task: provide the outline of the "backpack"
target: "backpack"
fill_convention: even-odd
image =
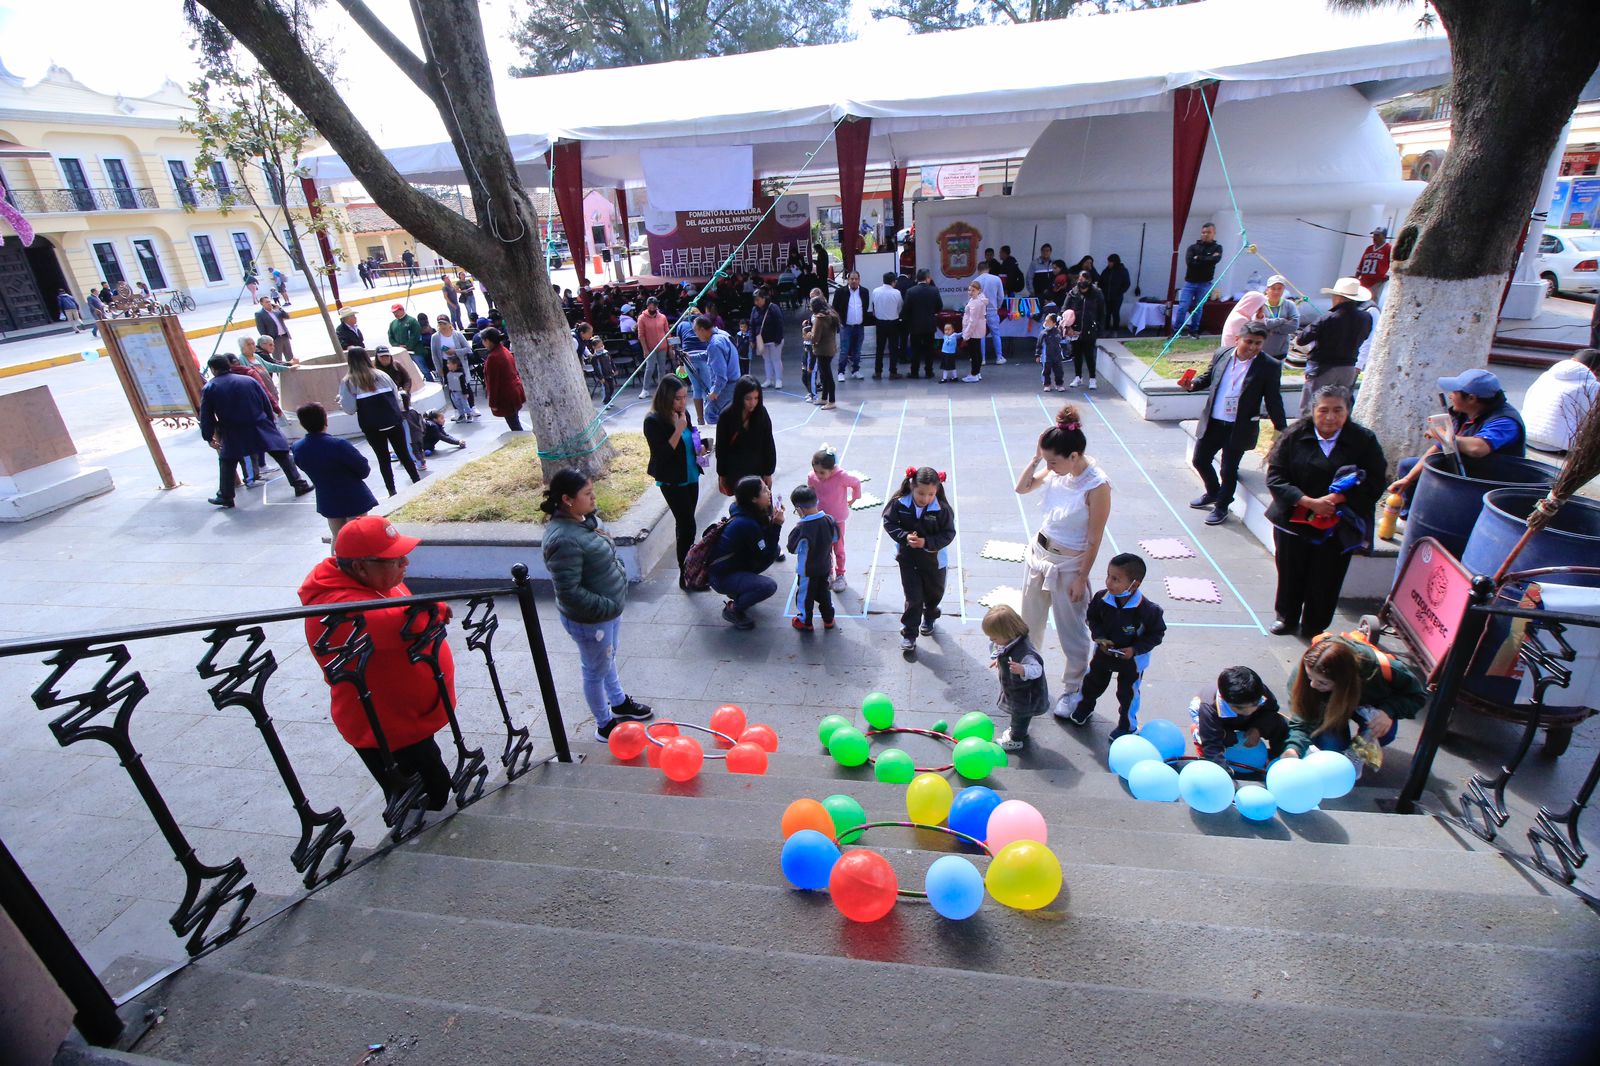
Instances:
[[[724,530],[731,520],[731,516],[722,519],[708,527],[686,554],[682,568],[683,585],[688,589],[703,591],[710,588],[709,570]]]

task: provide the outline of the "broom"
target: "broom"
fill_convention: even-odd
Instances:
[[[1573,494],[1600,474],[1600,403],[1592,406],[1574,437],[1562,468],[1546,496],[1537,502],[1526,521],[1527,528],[1495,575],[1494,582],[1497,586],[1502,582],[1517,557],[1533,536],[1551,523],[1560,509]]]

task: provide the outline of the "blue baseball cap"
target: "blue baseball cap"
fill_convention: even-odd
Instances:
[[[1497,376],[1487,370],[1471,369],[1452,377],[1443,377],[1437,380],[1440,388],[1444,392],[1460,392],[1482,399],[1488,399],[1503,391]]]

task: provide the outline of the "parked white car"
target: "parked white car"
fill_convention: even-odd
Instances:
[[[1541,238],[1536,264],[1539,276],[1544,281],[1547,295],[1555,296],[1559,293],[1600,293],[1600,230],[1575,230],[1546,231]]]

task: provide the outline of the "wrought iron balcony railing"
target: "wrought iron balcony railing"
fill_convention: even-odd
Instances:
[[[160,205],[153,189],[144,187],[94,188],[25,189],[8,189],[6,200],[25,214],[77,213],[101,211],[133,211],[158,209]]]

